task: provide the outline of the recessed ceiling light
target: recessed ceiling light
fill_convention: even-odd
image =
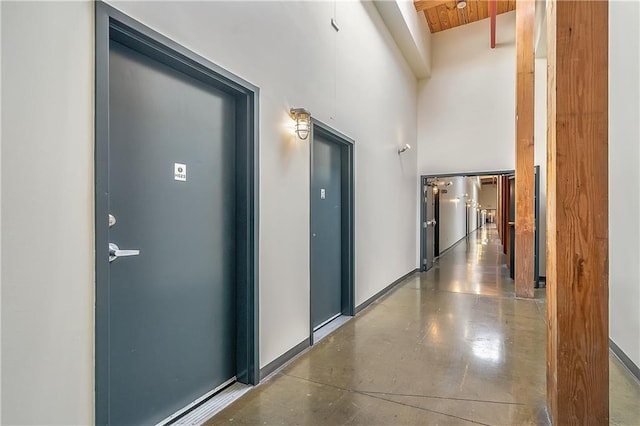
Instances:
[[[457,5],[456,5],[458,9],[464,9],[467,5],[467,4],[466,0],[460,0],[462,1],[458,1]]]

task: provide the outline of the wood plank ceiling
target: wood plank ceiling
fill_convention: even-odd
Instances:
[[[466,0],[467,6],[462,9],[457,8],[458,0],[445,1],[443,0],[414,0],[414,4],[417,11],[422,11],[426,17],[431,33],[435,33],[469,23],[484,19],[490,17],[489,6],[489,0]],[[516,0],[496,0],[497,15],[515,10],[515,4]]]

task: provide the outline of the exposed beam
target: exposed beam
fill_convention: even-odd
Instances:
[[[547,155],[547,327],[547,397],[549,410],[553,424],[594,424],[605,425],[609,423],[608,298],[608,35],[608,1],[549,0],[547,4],[548,46],[548,82],[547,105],[548,122]]]
[[[489,0],[489,4],[491,24],[491,48],[495,48],[496,46],[496,17],[497,11],[496,0]]]
[[[535,183],[534,170],[534,44],[535,0],[517,0],[516,5],[516,137],[515,145],[516,169],[515,175],[516,181],[515,254],[515,291],[517,297],[534,298],[534,245],[535,226],[534,211],[534,187]]]
[[[427,9],[448,3],[449,3],[453,2],[455,5],[455,0],[419,0],[414,2],[414,5],[416,9],[416,11],[423,11]]]

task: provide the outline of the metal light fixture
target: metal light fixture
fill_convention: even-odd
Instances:
[[[411,149],[411,146],[409,144],[405,144],[402,148],[398,149],[398,154],[404,153],[405,152]]]
[[[310,131],[311,125],[310,120],[311,116],[310,112],[303,108],[291,108],[289,114],[291,118],[295,121],[295,132],[300,139],[305,140],[308,138]]]

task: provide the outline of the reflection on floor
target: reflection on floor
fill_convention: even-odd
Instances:
[[[535,300],[514,299],[513,282],[508,276],[495,228],[478,230],[441,258],[429,272],[412,276],[387,297],[374,304],[310,350],[210,420],[208,424],[398,425],[433,424],[481,424],[492,425],[549,424],[545,403],[545,320],[544,289],[538,292]],[[616,359],[611,356],[611,424],[640,425],[640,386]]]

